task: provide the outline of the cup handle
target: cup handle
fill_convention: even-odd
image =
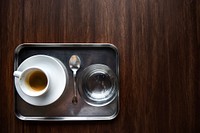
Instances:
[[[22,73],[23,72],[18,71],[14,71],[13,76],[14,76],[18,78],[20,78]]]

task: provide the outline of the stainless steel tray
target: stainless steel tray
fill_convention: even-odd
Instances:
[[[56,58],[60,60],[65,66],[68,72],[69,78],[69,82],[68,89],[66,89],[59,99],[53,103],[49,105],[43,106],[37,106],[31,105],[24,101],[18,94],[14,85],[14,89],[15,109],[15,113],[18,118],[22,120],[43,121],[65,121],[88,120],[109,120],[113,119],[118,115],[119,109],[119,91],[117,92],[117,96],[112,102],[107,105],[100,107],[93,106],[86,103],[78,93],[78,97],[79,101],[77,105],[72,104],[71,100],[73,96],[73,86],[72,73],[69,67],[68,61],[72,54],[76,54],[80,56],[82,62],[81,67],[77,74],[79,75],[87,66],[94,64],[104,64],[110,67],[119,79],[119,57],[117,49],[114,45],[110,44],[96,43],[25,43],[27,44],[22,44],[17,47],[15,51],[14,70],[16,70],[21,63],[26,59],[31,56],[41,54],[48,55]]]

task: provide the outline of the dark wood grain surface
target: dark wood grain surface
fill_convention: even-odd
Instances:
[[[1,0],[0,3],[0,107],[0,133],[23,132],[27,133],[30,132],[47,132],[52,133],[61,132],[65,133],[70,132],[110,132],[157,133],[196,133],[200,132],[200,0],[47,0]],[[27,42],[106,42],[115,44],[118,48],[120,55],[120,112],[116,119],[109,121],[69,122],[29,122],[21,121],[16,118],[14,113],[13,76],[13,64],[14,50],[18,44]]]

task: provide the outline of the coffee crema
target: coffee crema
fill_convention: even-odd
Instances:
[[[26,84],[32,89],[35,91],[42,91],[47,85],[48,80],[44,72],[37,70],[31,73],[30,74],[27,78],[26,80]]]

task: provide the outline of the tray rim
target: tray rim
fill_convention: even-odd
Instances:
[[[15,54],[17,54],[22,48],[27,47],[109,47],[116,51],[118,57],[116,58],[119,58],[118,48],[113,44],[109,43],[22,43],[18,45],[15,49]]]
[[[26,121],[88,121],[107,120],[112,120],[118,116],[120,109],[119,90],[120,86],[119,71],[119,53],[117,48],[114,44],[108,43],[21,43],[15,48],[14,55],[14,72],[17,68],[18,64],[17,59],[18,61],[18,54],[22,48],[23,49],[25,47],[106,47],[111,48],[115,51],[116,55],[116,60],[118,65],[116,69],[116,73],[118,80],[118,87],[119,85],[118,91],[117,98],[116,96],[117,102],[117,109],[115,113],[109,116],[83,116],[85,117],[79,116],[60,116],[54,117],[56,116],[50,117],[40,117],[42,116],[36,117],[30,117],[24,116],[21,114],[17,112],[16,106],[16,102],[15,98],[14,99],[14,112],[16,117],[21,120]],[[14,85],[13,86],[14,96],[14,98],[17,92],[16,91]]]

